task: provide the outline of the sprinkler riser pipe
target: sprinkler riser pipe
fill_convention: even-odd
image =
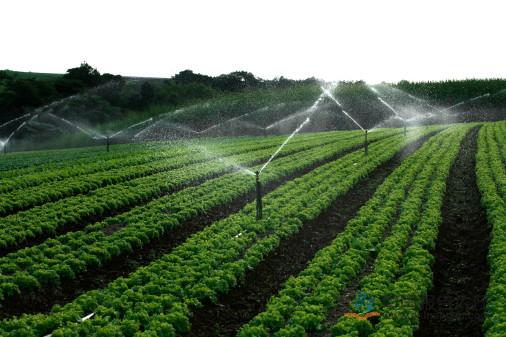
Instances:
[[[262,219],[263,204],[262,203],[262,187],[261,183],[259,179],[259,171],[255,172],[256,182],[256,219],[258,220]]]
[[[368,130],[365,130],[365,134],[364,147],[365,155],[368,155]]]
[[[407,134],[407,127],[405,122],[404,124],[404,135],[406,138]]]
[[[110,140],[110,138],[108,137],[106,137],[106,151],[109,152]]]

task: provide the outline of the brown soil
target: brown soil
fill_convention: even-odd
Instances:
[[[489,282],[489,268],[487,262],[487,256],[490,239],[490,228],[486,220],[486,215],[480,203],[480,193],[476,183],[475,166],[475,156],[477,149],[477,136],[478,128],[474,128],[464,139],[458,156],[452,167],[447,183],[447,189],[442,210],[443,221],[439,231],[436,249],[434,254],[435,258],[433,287],[428,296],[421,312],[419,331],[414,335],[418,337],[435,336],[484,336],[481,329],[484,319],[485,293]]]

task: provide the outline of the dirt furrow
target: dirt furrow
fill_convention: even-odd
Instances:
[[[490,228],[486,220],[486,215],[480,203],[480,193],[476,183],[475,164],[475,157],[477,149],[477,138],[478,128],[474,128],[464,139],[458,156],[451,169],[447,183],[446,192],[442,209],[443,221],[439,230],[437,245],[434,253],[435,259],[433,270],[433,287],[428,296],[422,309],[420,317],[420,330],[414,335],[418,337],[439,336],[465,336],[469,337],[484,336],[481,329],[484,318],[485,295],[489,280],[489,270],[487,262],[487,256],[490,239]]]

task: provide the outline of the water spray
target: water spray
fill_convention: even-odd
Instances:
[[[322,87],[321,88],[321,89],[325,95],[329,97],[331,100],[335,102],[337,106],[341,109],[342,113],[346,116],[356,125],[363,131],[365,131],[365,130],[355,119],[351,117],[351,115],[343,109],[343,107],[339,101],[326,89]]]
[[[93,139],[96,139],[97,135],[96,137],[97,132],[95,132],[95,134],[91,131],[84,128],[66,119],[53,114],[54,113],[47,112],[46,114],[51,117],[55,119],[59,120],[64,123],[73,128],[74,128],[84,134]],[[99,136],[103,137],[105,136],[101,135]]]
[[[137,123],[135,123],[125,128],[118,131],[110,136],[111,139],[116,137],[128,130],[129,130],[138,126],[143,125],[152,121],[153,121],[153,119],[152,117]]]
[[[7,147],[9,142],[14,135],[26,125],[31,121],[37,117],[39,116],[37,115],[35,115],[27,121],[24,121],[12,132],[11,133],[3,143],[2,141],[3,147],[3,151],[5,155],[7,152]]]
[[[93,312],[83,317],[78,319],[77,321],[78,323],[82,323],[92,318],[95,314],[95,312]],[[48,334],[42,337],[52,337],[53,334],[51,333],[49,334]]]
[[[389,104],[384,100],[381,97],[377,96],[377,99],[391,111],[394,113],[395,117],[396,118],[402,120],[403,124],[404,134],[405,138],[407,135],[407,121],[405,118],[401,117],[399,113]],[[374,92],[378,92],[373,88],[372,88]]]
[[[408,97],[416,101],[421,104],[423,104],[440,113],[443,111],[433,105],[429,103],[425,100],[408,93],[405,93],[409,96]],[[398,88],[397,90],[399,90]]]
[[[305,121],[300,124],[290,135],[273,154],[269,159],[261,168],[259,172],[260,174],[269,164],[277,155],[288,142],[303,128],[306,124],[310,122],[310,118],[308,116]]]
[[[259,170],[254,173],[256,178],[256,219],[258,220],[262,219],[262,187],[259,178],[260,173],[264,170],[283,148],[306,124],[310,122],[309,116],[305,121],[300,124],[286,139],[281,145],[271,156],[265,164]],[[246,174],[250,172],[249,170],[246,170]]]
[[[213,125],[201,131],[197,131],[197,133],[202,134],[219,127],[227,123],[235,121],[247,116],[252,112],[248,112],[236,117],[231,118]]]
[[[139,126],[143,125],[152,121],[153,121],[153,118],[152,117],[143,121],[136,123],[133,124],[123,129],[122,129],[111,135],[103,136],[102,137],[106,139],[106,148],[107,152],[109,152],[110,142],[112,139],[118,136],[126,131]]]
[[[30,116],[30,113],[27,113],[21,116],[10,120],[0,125],[0,128],[2,128],[15,122],[28,117]]]
[[[262,186],[259,177],[260,171],[256,171],[255,173],[256,189],[256,219],[261,221],[262,217],[262,212],[263,208],[262,199]]]
[[[325,96],[325,92],[322,92],[322,93],[313,103],[310,107],[301,111],[295,113],[283,118],[280,120],[276,121],[273,123],[264,128],[265,131],[269,130],[274,127],[278,125],[301,116],[308,115],[306,116],[310,117],[316,112],[319,105],[322,101]]]
[[[441,112],[445,112],[457,107],[480,99],[483,98],[490,96],[490,93],[487,93],[482,95],[466,100],[462,101],[449,107],[442,110],[441,111]]]

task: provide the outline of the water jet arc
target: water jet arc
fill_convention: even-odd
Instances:
[[[404,134],[405,138],[407,135],[407,121],[405,118],[401,117],[399,113],[389,104],[384,100],[381,97],[377,96],[377,99],[391,111],[394,113],[395,117],[401,120],[402,120],[403,124]],[[377,91],[373,88],[372,88],[375,93],[377,93]]]
[[[305,121],[300,124],[292,133],[271,156],[267,162],[263,165],[259,171],[260,174],[277,155],[288,142],[310,121],[310,120],[309,116]]]
[[[340,102],[326,89],[322,87],[321,88],[321,89],[325,94],[327,96],[333,101],[336,103],[343,113],[344,114],[356,125],[363,131],[365,131],[365,129],[353,118],[346,112]]]
[[[480,99],[486,97],[490,96],[490,93],[487,93],[485,94],[471,98],[472,99],[465,100],[453,105],[442,110],[441,111],[441,112],[445,112],[457,107]]]

